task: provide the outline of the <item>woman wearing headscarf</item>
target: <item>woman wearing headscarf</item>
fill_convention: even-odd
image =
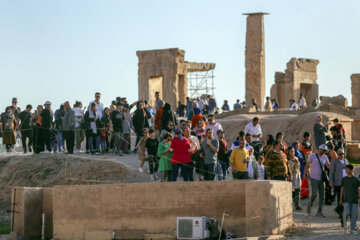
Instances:
[[[7,152],[11,152],[11,149],[12,145],[16,144],[16,136],[15,127],[17,123],[11,106],[7,106],[9,107],[6,107],[5,112],[1,114],[1,119],[3,140],[3,144],[5,144]]]
[[[44,151],[44,139],[43,134],[42,121],[41,112],[43,111],[43,107],[42,105],[38,105],[33,115],[32,121],[33,129],[33,147],[34,153],[38,154],[39,153]]]
[[[174,132],[176,136],[172,139],[171,143],[170,150],[173,154],[171,160],[172,171],[171,176],[171,181],[176,181],[177,179],[179,168],[181,168],[182,175],[184,181],[189,181],[189,174],[188,165],[191,161],[190,155],[189,152],[191,148],[191,146],[189,140],[182,135],[182,131],[180,128],[176,128]]]
[[[178,125],[176,116],[174,112],[172,112],[171,107],[169,103],[165,103],[163,110],[163,113],[161,119],[161,127],[162,129],[166,129],[167,126],[170,121],[174,123],[176,127],[177,123]]]
[[[201,112],[200,108],[195,107],[194,110],[194,117],[193,115],[191,122],[192,120],[192,126],[197,126],[197,124],[200,119],[204,121],[205,123],[205,127],[206,125],[206,119],[205,117]]]
[[[266,144],[263,150],[265,161],[265,163],[267,159],[269,154],[270,153],[274,150],[274,146],[273,145],[274,139],[273,135],[270,134],[266,136]]]

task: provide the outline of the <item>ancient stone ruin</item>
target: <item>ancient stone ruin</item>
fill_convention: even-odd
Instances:
[[[352,107],[356,108],[360,108],[360,74],[352,74],[351,77],[351,84],[352,102]]]
[[[254,98],[259,108],[263,109],[264,105],[265,91],[265,46],[264,23],[264,15],[267,15],[268,13],[259,12],[257,13],[245,13],[242,15],[247,15],[247,21],[246,44],[245,56],[246,80],[246,92],[245,97],[247,105],[250,106],[251,104],[251,99]]]
[[[287,68],[284,73],[282,72],[275,72],[275,84],[272,85],[271,90],[271,98],[277,98],[280,108],[288,108],[290,99],[294,99],[298,101],[301,92],[305,98],[308,106],[310,105],[314,99],[318,99],[319,92],[318,88],[317,79],[317,67],[319,60],[312,59],[296,58],[292,58],[287,64]]]
[[[160,97],[168,103],[175,109],[178,101],[185,103],[188,90],[187,89],[187,72],[206,71],[216,68],[214,63],[206,63],[186,62],[184,59],[185,51],[178,48],[172,48],[170,49],[153,50],[143,51],[137,51],[137,55],[139,59],[138,68],[138,90],[139,98],[148,99],[151,106],[154,106],[155,98],[154,93],[159,90],[160,94]]]

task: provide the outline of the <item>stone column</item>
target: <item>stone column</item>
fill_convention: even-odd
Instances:
[[[251,103],[251,99],[254,98],[259,108],[262,109],[264,108],[265,93],[265,47],[264,38],[265,40],[264,31],[264,16],[269,14],[260,12],[258,13],[245,13],[242,15],[247,15],[246,48],[245,54],[246,82],[246,92],[245,96],[248,107]]]
[[[360,108],[360,74],[352,74],[351,77],[351,84],[352,102],[352,107]]]

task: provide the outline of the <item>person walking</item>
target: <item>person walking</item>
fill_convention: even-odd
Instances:
[[[358,178],[357,178],[353,175],[354,169],[353,165],[347,165],[345,171],[346,169],[346,172],[347,176],[342,179],[342,183],[340,197],[340,203],[345,209],[347,218],[350,218],[350,226],[351,234],[356,235],[358,235],[358,232],[354,229],[356,229],[356,224],[358,217],[358,207],[359,203],[358,199],[360,198],[360,182]]]
[[[340,204],[340,195],[341,189],[342,179],[347,176],[346,170],[346,166],[350,163],[348,160],[344,158],[344,154],[343,149],[339,148],[337,152],[338,158],[330,162],[330,170],[329,177],[330,187],[333,188],[337,198],[337,206],[335,209],[339,216],[342,228],[344,226],[343,219],[342,214],[343,216],[343,208]]]
[[[311,181],[311,197],[308,204],[307,211],[310,216],[311,212],[311,208],[319,193],[319,203],[316,217],[325,217],[322,212],[322,208],[324,203],[325,183],[326,179],[324,179],[325,175],[324,176],[325,172],[324,168],[325,166],[330,167],[330,163],[325,153],[328,150],[325,144],[323,144],[318,147],[317,153],[313,153],[308,157],[304,172],[304,177],[302,178],[308,177],[308,181]],[[309,168],[311,168],[310,175],[308,172]]]
[[[19,129],[21,133],[22,145],[24,154],[25,154],[29,151],[30,152],[32,152],[33,138],[33,130],[31,124],[32,114],[31,112],[32,108],[32,104],[31,106],[30,104],[26,106],[25,110],[20,113],[18,117],[19,117],[20,122]],[[27,142],[28,140],[28,144]]]
[[[299,159],[295,156],[296,149],[292,146],[288,149],[288,162],[290,170],[292,173],[292,186],[293,190],[292,195],[293,201],[295,205],[295,209],[298,210],[303,210],[300,206],[300,198],[301,180],[300,163]]]
[[[62,127],[64,136],[66,143],[67,152],[70,154],[73,154],[74,149],[75,135],[75,131],[74,133],[75,127],[75,113],[71,107],[70,103],[67,100],[64,104],[64,110],[65,112],[64,117],[62,123]]]
[[[135,146],[139,146],[138,145],[138,143],[143,136],[144,128],[149,128],[149,123],[147,114],[144,108],[144,104],[142,102],[138,102],[137,104],[137,108],[134,113],[132,120],[136,135],[136,141]],[[134,152],[137,152],[137,148],[135,147]]]

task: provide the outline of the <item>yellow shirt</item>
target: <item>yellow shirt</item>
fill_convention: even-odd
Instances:
[[[236,171],[247,171],[247,163],[245,163],[242,161],[248,158],[249,158],[249,153],[247,149],[238,147],[232,151],[230,158],[230,163],[234,165]]]

